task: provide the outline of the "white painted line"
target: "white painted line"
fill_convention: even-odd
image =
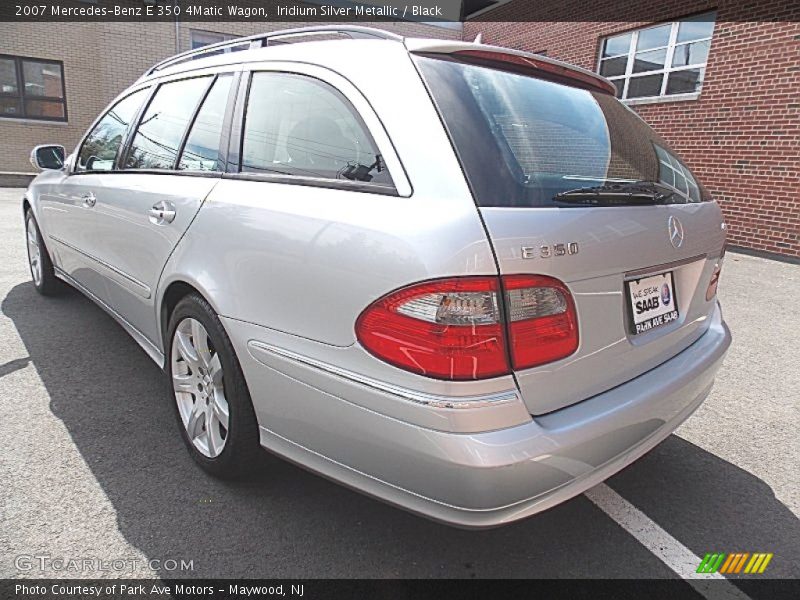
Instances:
[[[586,497],[630,534],[668,567],[709,600],[750,600],[748,596],[720,573],[706,574],[695,573],[701,559],[638,509],[602,482],[584,493]]]

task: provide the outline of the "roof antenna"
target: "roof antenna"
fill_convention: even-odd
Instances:
[[[477,44],[482,44],[482,32],[479,32],[475,38],[472,43]]]

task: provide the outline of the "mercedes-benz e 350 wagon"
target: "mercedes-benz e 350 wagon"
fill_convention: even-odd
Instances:
[[[487,527],[520,519],[577,495],[628,465],[668,436],[706,398],[731,339],[716,298],[726,234],[719,207],[670,145],[616,98],[614,85],[597,75],[544,57],[482,44],[413,39],[359,27],[317,27],[238,39],[173,57],[154,67],[110,104],[69,157],[57,146],[37,146],[31,158],[42,169],[23,202],[32,280],[42,294],[52,294],[66,281],[108,311],[168,374],[180,433],[199,466],[218,476],[235,476],[257,466],[262,447],[339,482],[428,517],[467,527]]]

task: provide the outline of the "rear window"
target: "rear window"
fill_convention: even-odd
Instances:
[[[561,205],[556,196],[573,190],[633,182],[651,182],[670,191],[667,203],[691,203],[710,199],[690,171],[663,139],[631,110],[611,95],[520,74],[438,58],[416,57],[417,63],[443,119],[479,205],[487,207],[549,207]]]

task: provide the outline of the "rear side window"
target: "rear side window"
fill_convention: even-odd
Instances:
[[[310,77],[285,73],[259,72],[252,75],[243,133],[241,171],[248,172],[333,180],[346,180],[391,185],[391,180],[378,151],[365,126],[354,109],[342,94],[327,84]]]
[[[490,207],[538,207],[557,206],[564,193],[606,186],[647,183],[666,189],[666,203],[689,203],[709,199],[690,172],[661,137],[632,111],[609,94],[582,89],[526,75],[436,58],[418,57],[417,62],[448,131],[479,205]]]
[[[198,105],[207,90],[212,78],[207,76],[162,84],[159,88],[141,119],[126,159],[125,168],[130,169],[171,169],[175,167],[177,157],[183,137]]]
[[[106,113],[87,136],[80,150],[75,170],[79,172],[84,171],[109,171],[113,169],[114,163],[122,141],[130,123],[135,117],[146,97],[147,89],[142,89],[121,100]]]
[[[223,75],[216,80],[204,101],[192,125],[178,165],[178,170],[205,171],[217,171],[221,170],[219,151],[225,112],[232,81],[232,75]]]

